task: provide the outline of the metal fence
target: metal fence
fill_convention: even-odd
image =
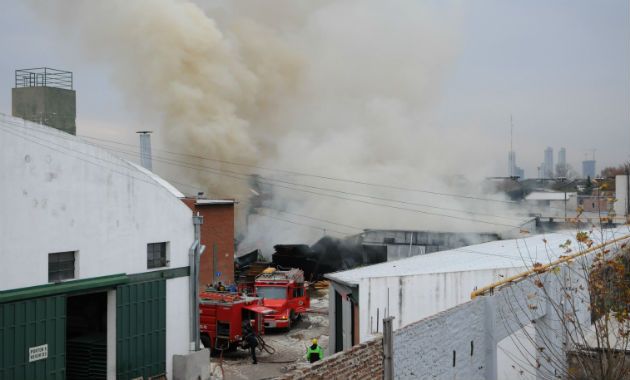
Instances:
[[[20,69],[15,71],[15,88],[32,87],[53,87],[71,90],[73,89],[73,74],[72,72],[43,67],[45,68]]]

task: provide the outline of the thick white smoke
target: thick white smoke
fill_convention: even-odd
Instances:
[[[455,175],[479,176],[485,168],[471,165],[466,158],[478,138],[474,131],[446,129],[433,123],[431,109],[439,99],[443,82],[450,73],[459,46],[457,8],[417,1],[348,0],[329,2],[281,1],[274,2],[210,1],[199,3],[177,0],[111,0],[95,2],[60,1],[36,6],[46,19],[55,18],[64,36],[76,35],[88,58],[109,65],[114,80],[131,105],[162,120],[156,135],[168,149],[223,160],[326,176],[442,192],[471,194],[475,185],[461,184]],[[507,209],[485,202],[397,190],[202,161],[190,162],[233,172],[257,172],[264,177],[287,181],[271,187],[273,196],[264,200],[266,208],[240,225],[240,231],[247,234],[240,250],[292,242],[311,242],[325,233],[356,233],[361,228],[394,228],[446,230],[503,230],[518,223],[513,219],[496,218],[489,215],[506,215]],[[251,186],[243,179],[204,171],[178,169],[164,165],[163,169],[182,182],[205,184],[211,194],[232,195],[245,202]],[[399,203],[321,190],[316,187],[416,203]],[[485,221],[490,224],[426,214],[426,212]],[[444,209],[464,209],[476,214],[467,214]],[[301,192],[292,183],[307,185]],[[361,199],[364,203],[339,198]],[[390,208],[369,203],[389,204]],[[241,214],[247,211],[242,203]]]

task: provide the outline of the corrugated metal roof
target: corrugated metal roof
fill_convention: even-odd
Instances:
[[[360,279],[375,277],[390,277],[437,273],[454,272],[508,268],[530,267],[534,263],[547,263],[567,254],[565,249],[558,246],[571,239],[571,248],[577,251],[576,230],[568,230],[550,234],[537,235],[518,239],[496,241],[427,254],[335,273],[328,274],[324,277],[348,284],[358,284]],[[600,231],[595,230],[591,237],[596,242],[605,241],[628,234],[629,230],[628,226]]]

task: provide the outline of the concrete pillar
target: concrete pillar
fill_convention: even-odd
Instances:
[[[615,195],[616,201],[614,205],[614,208],[616,216],[622,218],[628,214],[628,196],[630,184],[628,175],[616,175],[616,193]]]
[[[116,326],[116,290],[111,290],[107,292],[107,357],[106,361],[107,375],[107,379],[115,379],[117,367],[116,364],[116,339],[117,335]]]
[[[329,336],[328,349],[327,356],[333,355],[335,352],[336,328],[336,313],[338,312],[335,308],[335,288],[331,282],[329,285],[328,293],[329,297],[328,317],[329,319]]]
[[[392,322],[395,317],[391,316],[383,319],[383,376],[384,380],[394,380],[393,350],[393,343]]]

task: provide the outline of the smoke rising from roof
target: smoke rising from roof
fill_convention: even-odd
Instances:
[[[95,2],[76,2],[68,0],[34,6],[47,19],[55,19],[64,37],[76,37],[89,60],[105,63],[130,105],[161,120],[154,137],[170,150],[238,162],[330,176],[450,192],[472,193],[474,185],[452,186],[452,175],[466,173],[474,177],[486,168],[470,166],[460,152],[480,140],[473,130],[443,128],[431,121],[431,107],[438,101],[442,82],[448,77],[459,47],[458,9],[437,2],[356,0],[312,2],[287,0],[276,2],[216,1],[199,3],[182,0],[114,0]],[[277,243],[312,242],[327,232],[354,233],[358,230],[305,219],[294,215],[308,215],[362,228],[387,228],[497,230],[495,226],[401,210],[400,203],[381,202],[399,206],[399,210],[274,187],[272,197],[264,200],[262,214],[323,227],[319,230],[260,215],[251,216],[242,249],[270,248]],[[261,171],[262,176],[285,179],[309,185],[478,212],[488,212],[488,203],[458,201],[447,198],[300,176]],[[250,193],[247,181],[209,173],[163,167],[180,181],[205,184],[211,194],[234,196],[245,202]],[[428,209],[435,212],[509,223],[505,220]],[[244,171],[242,167],[214,163],[214,168]],[[507,213],[492,205],[493,214]]]

